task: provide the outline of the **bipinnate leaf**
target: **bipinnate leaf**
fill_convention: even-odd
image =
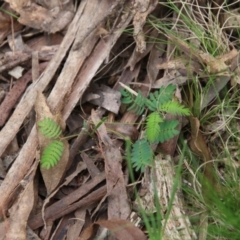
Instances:
[[[147,138],[150,143],[154,143],[157,142],[158,136],[160,133],[160,127],[159,123],[163,121],[163,120],[158,112],[153,112],[147,117],[146,124],[146,134]]]
[[[133,104],[127,109],[130,110],[131,110],[138,115],[141,115],[143,112],[145,108],[145,105],[146,99],[142,94],[141,92],[138,92],[138,94],[136,98],[135,97]]]
[[[69,145],[67,140],[62,138],[62,132],[65,128],[65,121],[60,113],[56,108],[57,113],[53,114],[50,107],[47,102],[46,97],[40,92],[38,92],[36,101],[35,103],[36,119],[38,131],[38,137],[39,147],[41,151],[40,160],[40,169],[45,186],[46,186],[47,194],[49,194],[58,186],[62,179],[65,173],[69,158]],[[44,128],[44,132],[40,131]],[[61,108],[63,106],[58,106]],[[45,131],[47,136],[45,136]],[[59,141],[61,142],[54,142]]]
[[[38,122],[39,129],[40,131],[43,135],[44,136],[51,139],[55,138],[55,139],[59,137],[62,133],[62,131],[60,127],[55,121],[50,118],[46,118],[46,116],[42,121]]]
[[[176,90],[176,86],[172,84],[169,84],[169,85],[164,88],[165,87],[161,87],[159,91],[159,99],[160,99],[159,103],[162,104],[171,100],[172,100],[174,93]]]
[[[167,102],[163,104],[159,105],[159,111],[165,112],[168,113],[175,115],[182,116],[189,116],[190,114],[190,109],[186,108],[178,102],[176,101],[170,101],[168,102]]]
[[[55,140],[52,142],[44,148],[40,161],[42,169],[43,168],[50,169],[50,168],[55,166],[61,158],[62,154],[63,154],[64,146],[63,142],[56,140]]]
[[[145,104],[148,109],[152,111],[156,111],[159,104],[159,101],[158,96],[159,92],[157,91],[154,92],[149,94],[148,100],[147,98]]]
[[[179,123],[177,120],[167,120],[169,121],[164,121],[159,124],[161,130],[159,136],[158,134],[157,142],[163,143],[163,142],[167,141],[172,138],[176,135],[180,133],[179,132],[176,128]]]
[[[146,99],[145,104],[148,109],[152,111],[156,111],[158,109],[159,105],[163,104],[172,100],[174,92],[175,92],[176,88],[176,86],[171,84],[166,87],[162,87],[158,90],[152,93],[150,93],[148,99]]]
[[[130,104],[134,101],[134,97],[129,91],[122,89],[120,89],[120,94],[121,92],[122,97],[121,99],[122,103],[126,104]]]
[[[136,97],[132,95],[133,94],[126,90],[120,90],[120,91],[122,95],[122,103],[129,104],[130,104],[130,106],[127,110],[131,110],[138,115],[141,115],[145,109],[146,108],[147,108],[152,111],[157,111],[161,105],[171,101],[173,97],[173,95],[176,89],[175,85],[170,84],[166,87],[162,87],[158,90],[152,93],[151,92],[148,98],[144,97],[141,92],[138,92],[138,94]]]
[[[153,153],[151,148],[150,145],[147,140],[143,139],[140,140],[136,141],[133,145],[133,146],[131,154],[131,160],[133,165],[133,169],[134,167],[136,171],[141,170],[141,172],[143,172],[145,168],[145,166],[150,166],[153,158]]]

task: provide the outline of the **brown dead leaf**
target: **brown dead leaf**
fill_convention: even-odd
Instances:
[[[121,96],[120,92],[113,89],[107,86],[102,84],[99,87],[97,84],[93,84],[89,89],[85,95],[83,96],[82,103],[83,103],[86,101],[88,101],[95,105],[100,106],[104,108],[113,113],[118,114],[119,109],[121,104]]]
[[[167,74],[161,78],[155,81],[152,86],[153,89],[158,89],[162,87],[162,86],[166,86],[170,84],[178,85],[180,86],[188,80],[188,77],[186,76],[182,76],[179,72],[178,70],[171,70],[173,71],[169,71],[168,74]]]
[[[163,58],[163,55],[165,51],[163,49],[167,48],[166,47],[166,43],[160,43],[162,44],[156,43],[154,43],[150,53],[147,65],[147,73],[151,84],[155,83],[157,77],[159,72],[159,69],[157,69],[156,65],[162,62]],[[156,35],[156,39],[161,38],[162,40],[167,38],[162,34],[157,33],[159,34]]]
[[[215,82],[213,82],[206,93],[204,95],[203,93],[202,99],[201,110],[208,106],[212,101],[214,99],[217,97],[218,97],[219,93],[227,84],[230,81],[231,77],[229,76],[221,75],[223,76],[218,76],[215,80]]]
[[[107,133],[106,127],[103,123],[97,129],[99,136],[104,144],[103,150],[103,154],[105,161],[105,168],[107,184],[108,200],[108,218],[111,219],[118,218],[123,219],[127,219],[130,214],[130,209],[128,199],[125,182],[122,170],[122,157],[119,149],[115,146],[110,138]],[[96,126],[101,120],[98,115],[97,111],[92,110],[91,118]]]
[[[86,167],[87,167],[85,163],[81,162],[77,165],[77,166],[75,171],[65,179],[65,181],[59,186],[49,195],[48,196],[45,200],[43,206],[44,209],[45,205],[49,203],[50,201],[61,188],[68,185],[79,173],[86,169]]]
[[[84,231],[78,239],[79,240],[86,240],[90,239],[93,234],[96,227],[96,225],[106,228],[119,240],[146,240],[147,238],[143,232],[138,228],[136,227],[130,222],[126,220],[118,219],[113,219],[109,220],[104,220],[98,221],[94,223],[90,226],[84,230]]]
[[[191,148],[193,152],[199,156],[203,157],[204,161],[205,162],[211,160],[211,155],[203,137],[200,131],[200,124],[199,120],[195,117],[190,117],[191,129],[191,140],[189,143]]]
[[[100,171],[94,163],[93,159],[91,159],[88,155],[83,152],[82,151],[81,156],[87,167],[88,171],[92,178],[93,178],[99,174],[100,174]]]
[[[212,162],[210,162],[212,158],[211,154],[209,150],[201,132],[200,131],[200,124],[199,120],[195,117],[189,117],[189,118],[191,126],[191,139],[189,143],[191,150],[197,155],[201,157],[205,164],[204,167],[204,174],[206,177],[209,183],[213,184],[211,185],[217,187],[216,179],[215,178],[213,172],[214,174],[214,170]]]
[[[120,84],[118,83],[128,84],[134,80],[135,78],[136,80],[140,72],[140,66],[141,66],[140,64],[136,64],[133,70],[132,70],[127,67],[124,69],[120,77],[114,87],[115,90],[120,90],[118,89],[122,88]]]
[[[127,64],[126,64],[125,68],[127,68],[129,66],[131,71],[133,71],[134,70],[137,63],[147,55],[149,54],[149,53],[152,49],[154,44],[152,43],[148,43],[150,44],[147,44],[144,51],[143,52],[139,52],[136,46],[130,57]],[[154,39],[157,38],[158,33],[154,30],[149,33],[149,37]]]
[[[64,149],[63,154],[57,165],[53,167],[48,170],[43,168],[41,168],[41,172],[47,189],[47,193],[50,194],[58,185],[62,179],[63,176],[66,170],[67,162],[68,164],[69,150],[69,146],[67,141],[65,140],[61,140],[64,144]],[[41,121],[45,118],[50,118],[52,119],[61,126],[62,130],[66,129],[65,128],[65,123],[63,119],[60,114],[58,114],[54,115],[47,104],[45,96],[41,93],[38,93],[37,99],[35,104],[35,108],[37,116],[36,121]],[[51,140],[50,140],[45,137],[40,133],[38,133],[38,137],[39,143],[41,150],[45,147],[48,146]]]

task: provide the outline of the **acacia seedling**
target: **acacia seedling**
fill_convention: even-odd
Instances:
[[[49,118],[44,118],[43,120],[38,122],[38,126],[39,130],[43,136],[51,140],[50,144],[46,146],[43,150],[41,154],[40,163],[42,168],[50,169],[50,168],[55,166],[58,163],[62,156],[64,149],[64,144],[60,137],[62,135],[62,131],[60,127],[53,119]]]
[[[132,92],[127,89],[121,90],[122,98],[122,103],[129,105],[128,109],[134,112],[135,114],[140,115],[146,110],[151,112],[147,117],[145,123],[145,135],[143,139],[138,140],[132,145],[131,158],[132,163],[135,170],[139,170],[144,171],[145,166],[151,165],[152,160],[154,155],[151,149],[150,145],[153,143],[157,144],[162,143],[172,138],[180,132],[176,128],[179,123],[177,120],[165,120],[164,114],[169,113],[173,115],[180,116],[186,116],[190,115],[190,110],[182,105],[177,101],[172,100],[176,89],[176,85],[171,84],[165,87],[162,87],[158,90],[151,93],[147,98],[143,96],[141,92],[140,92],[135,96]]]

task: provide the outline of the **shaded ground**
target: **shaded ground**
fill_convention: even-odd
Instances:
[[[239,63],[238,1],[229,5],[223,2],[209,3],[205,1],[169,1],[160,3],[154,0],[119,1],[45,1],[7,1],[1,1],[0,22],[0,99],[0,140],[0,197],[0,239],[90,239],[94,236],[104,240],[110,233],[114,235],[108,238],[126,239],[239,239],[238,193],[239,117]],[[153,154],[153,159],[134,160],[132,145],[140,139],[146,140],[147,124],[145,120],[153,110],[142,106],[136,99],[140,91],[142,100],[156,90],[167,92],[167,86],[175,86],[170,102],[176,102],[190,110],[192,114],[182,114],[165,107],[160,120],[152,125],[166,122],[178,123],[167,138],[163,137],[169,129],[159,132],[162,137],[157,144],[152,144],[148,155],[146,148],[139,149],[139,157]],[[130,89],[135,105],[130,109],[122,103],[120,89]],[[142,171],[135,171],[136,163]],[[141,106],[143,111],[136,115]],[[50,146],[49,150],[44,152],[45,148]]]

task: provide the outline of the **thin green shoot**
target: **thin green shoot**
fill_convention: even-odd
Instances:
[[[0,11],[1,11],[14,18],[18,19],[19,17],[16,15],[1,7],[0,6]]]

